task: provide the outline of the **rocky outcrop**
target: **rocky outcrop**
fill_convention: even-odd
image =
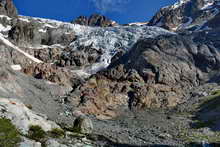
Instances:
[[[98,62],[101,56],[102,54],[103,56],[103,50],[99,49],[96,49],[91,46],[80,46],[76,48],[78,49],[72,50],[68,50],[68,49],[63,51],[59,60],[58,66],[59,65],[63,67],[66,66],[80,67],[84,67],[92,64]]]
[[[72,21],[71,23],[83,25],[88,26],[106,27],[109,27],[117,25],[117,23],[116,22],[109,19],[104,16],[98,14],[94,14],[89,17],[89,18],[85,16],[81,16],[77,18],[78,19]]]
[[[31,24],[27,22],[18,20],[17,21],[12,27],[8,34],[8,37],[16,43],[17,45],[22,46],[26,46],[30,44],[36,45],[37,44],[41,44],[40,32],[39,34],[37,24],[31,23]]]
[[[26,51],[28,51],[32,54],[35,55],[33,56],[41,60],[45,63],[53,63],[58,64],[61,59],[61,55],[63,51],[63,49],[59,47],[55,47],[56,46],[52,47],[47,47],[39,49],[30,49]]]
[[[67,31],[66,30],[62,28],[56,29],[58,28],[47,28],[46,32],[42,38],[41,39],[41,44],[46,45],[50,45],[59,44],[65,46],[69,45],[72,42],[76,39],[76,35],[72,32],[67,33],[63,33]]]
[[[17,10],[14,5],[12,0],[1,0],[0,3],[0,14],[2,15],[6,15],[10,17],[17,17]]]
[[[22,70],[25,74],[30,75],[38,79],[42,79],[47,80],[51,82],[56,83],[60,85],[68,87],[70,90],[75,83],[76,85],[76,80],[74,83],[74,78],[75,80],[79,79],[80,81],[80,78],[75,76],[71,72],[70,70],[66,69],[60,68],[55,65],[48,64],[44,63],[45,64],[40,64],[32,65],[28,66]]]
[[[49,131],[53,129],[54,128],[60,128],[57,124],[51,121],[48,121],[46,117],[39,114],[33,112],[23,104],[23,103],[16,99],[11,99],[1,98],[0,101],[0,110],[1,108],[0,117],[2,118],[6,118],[10,120],[16,127],[22,133],[27,135],[30,126],[35,125],[41,126],[44,131]]]

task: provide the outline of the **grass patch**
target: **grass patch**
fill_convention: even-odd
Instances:
[[[28,136],[27,137],[31,139],[36,141],[41,142],[45,140],[47,134],[46,133],[40,126],[36,125],[32,125],[32,127],[31,125],[29,129]]]
[[[180,136],[177,137],[181,139],[185,142],[188,143],[196,142],[194,143],[201,143],[203,141],[207,141],[211,143],[220,143],[220,132],[215,132],[214,135],[210,135],[210,136],[205,134],[205,133],[198,132],[197,130],[194,129],[186,131],[181,132]]]
[[[213,126],[215,124],[214,121],[215,120],[211,120],[205,121],[199,120],[197,121],[193,124],[193,128],[198,129],[202,128],[209,127]]]
[[[54,138],[61,138],[65,136],[65,131],[61,129],[57,128],[56,128],[52,129],[52,130],[48,132],[51,137]]]
[[[21,140],[20,135],[18,131],[14,125],[12,124],[10,120],[4,118],[0,118],[0,146],[7,147],[16,147],[17,145]]]
[[[207,102],[214,99],[218,97],[220,97],[220,90],[214,90],[216,91],[212,91],[210,94],[212,95],[210,95],[205,98],[204,102]]]
[[[203,110],[207,110],[207,111],[216,109],[217,108],[220,106],[220,90],[214,90],[216,91],[212,91],[209,96],[204,97],[202,101],[201,100],[198,104],[194,104],[193,106],[195,110],[200,110],[198,109]]]

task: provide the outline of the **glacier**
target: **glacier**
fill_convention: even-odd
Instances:
[[[101,56],[99,61],[88,67],[81,69],[86,73],[91,74],[95,74],[95,73],[108,67],[111,62],[111,58],[120,50],[118,49],[123,49],[127,51],[140,39],[148,38],[152,38],[156,37],[160,35],[171,34],[176,34],[174,33],[159,27],[143,25],[127,26],[104,27],[94,27],[84,26],[76,24],[72,24],[67,22],[63,22],[55,20],[41,18],[24,16],[19,15],[19,21],[24,21],[25,23],[29,23],[33,21],[39,24],[38,32],[45,34],[49,29],[58,29],[62,30],[61,33],[66,34],[72,33],[76,35],[76,40],[75,40],[66,46],[61,48],[69,47],[72,51],[76,50],[80,46],[90,46],[98,50],[102,50],[103,54]],[[27,47],[27,48],[41,48],[45,46],[39,43],[38,47],[36,45]],[[63,52],[63,54],[67,54],[70,52]],[[5,41],[3,37],[0,38]],[[40,60],[36,62],[41,62]],[[50,46],[53,47],[53,45]]]

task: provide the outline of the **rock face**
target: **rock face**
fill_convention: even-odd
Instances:
[[[38,79],[44,79],[52,82],[55,83],[62,85],[64,85],[71,88],[71,81],[70,83],[71,74],[70,72],[62,70],[61,68],[56,67],[56,65],[46,64],[45,63],[43,64],[31,65],[23,69],[23,72],[28,75],[30,75]]]
[[[181,0],[179,1],[173,5],[162,8],[151,20],[149,24],[150,25],[155,25],[171,30],[175,31],[187,29],[193,30],[197,30],[206,29],[210,27],[210,23],[217,19],[219,14],[219,9],[220,9],[218,0]],[[216,27],[218,27],[217,22],[215,26]]]
[[[101,55],[103,55],[103,50],[98,50],[94,48],[91,46],[80,46],[75,50],[68,50],[68,49],[63,51],[59,60],[59,64],[57,65],[63,66],[61,67],[68,66],[83,67],[94,64],[95,63],[99,62]]]
[[[0,101],[0,107],[1,111],[0,116],[1,118],[4,117],[11,120],[14,125],[24,134],[28,134],[29,127],[32,125],[36,125],[41,126],[44,131],[49,131],[53,129],[54,128],[61,128],[53,122],[52,121],[48,121],[46,117],[39,114],[37,114],[33,112],[29,109],[22,103],[18,100],[14,99],[9,99],[1,98]]]
[[[219,57],[218,49],[209,44],[202,44],[193,36],[188,35],[184,36],[176,35],[164,35],[151,39],[139,40],[129,52],[111,64],[107,70],[100,72],[95,75],[88,81],[77,89],[76,93],[80,92],[80,95],[73,95],[74,100],[77,97],[81,111],[91,114],[95,114],[98,117],[113,117],[117,115],[117,109],[124,105],[130,109],[145,108],[164,108],[173,107],[187,101],[187,91],[191,88],[197,86],[206,79],[202,75],[212,70],[219,70]]]
[[[116,22],[113,21],[109,19],[104,16],[98,14],[94,14],[89,17],[89,18],[85,16],[81,16],[79,17],[75,20],[71,22],[71,23],[83,25],[88,26],[106,27],[109,27],[117,25]]]
[[[6,15],[10,17],[17,17],[17,11],[14,5],[12,0],[0,0],[0,14],[2,15]]]
[[[30,24],[26,22],[17,20],[17,22],[13,25],[11,30],[10,30],[8,34],[9,38],[15,42],[19,45],[30,44],[30,43],[33,44],[40,44],[41,41],[39,36],[40,36],[39,32],[36,30],[38,29],[36,25],[34,24]]]

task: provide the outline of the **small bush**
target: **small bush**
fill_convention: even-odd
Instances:
[[[0,118],[0,146],[5,147],[16,147],[17,145],[21,140],[20,135],[18,131],[15,127],[11,122],[10,120],[4,118]]]
[[[30,126],[28,134],[28,138],[32,139],[36,141],[41,142],[46,138],[46,133],[40,126],[36,125],[31,125],[33,126]]]
[[[32,109],[33,108],[31,104],[26,104],[25,106],[30,109]]]
[[[54,138],[59,138],[64,137],[65,133],[64,130],[57,128],[55,128],[50,131],[49,132],[50,136]]]

